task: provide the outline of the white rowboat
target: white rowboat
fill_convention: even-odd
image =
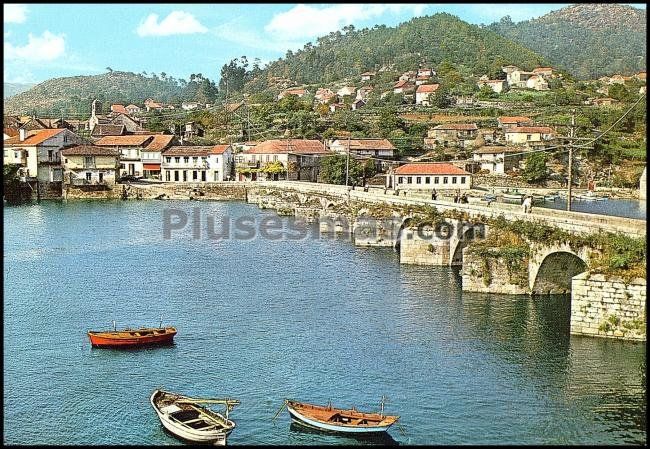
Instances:
[[[226,446],[226,436],[235,428],[236,424],[228,418],[228,413],[240,401],[229,399],[207,399],[193,398],[156,389],[152,394],[150,400],[152,406],[156,412],[163,426],[174,435],[185,440],[198,443],[209,443]],[[202,403],[217,403],[226,405],[225,417],[221,414],[200,405]]]

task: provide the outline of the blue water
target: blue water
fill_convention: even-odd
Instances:
[[[275,214],[244,203],[143,201],[44,203],[38,205],[4,208],[4,442],[14,444],[179,444],[160,424],[148,401],[152,390],[160,387],[195,396],[230,396],[242,401],[231,416],[237,423],[228,444],[287,444],[300,445],[377,443],[295,430],[285,410],[274,423],[271,418],[287,398],[377,411],[382,394],[388,397],[386,413],[400,415],[401,429],[393,426],[388,443],[415,444],[512,443],[529,444],[646,443],[645,344],[569,336],[570,303],[566,297],[538,298],[462,293],[458,272],[446,267],[402,266],[392,249],[357,248],[344,238],[311,240],[192,240],[191,227],[162,238],[162,209],[199,207],[204,215],[259,218]],[[90,329],[107,329],[115,319],[118,326],[158,325],[161,314],[164,323],[178,327],[174,346],[130,351],[91,349],[85,333]]]
[[[609,199],[601,201],[588,201],[573,199],[571,207],[571,211],[624,217],[638,219],[646,219],[646,200],[624,199]],[[566,199],[560,198],[552,202],[546,201],[538,206],[556,209],[566,210]]]

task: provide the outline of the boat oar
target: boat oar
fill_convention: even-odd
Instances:
[[[398,428],[404,437],[405,435],[406,437],[406,433],[402,425],[400,425],[402,424],[398,422],[396,423]]]
[[[288,401],[284,400],[282,405],[278,411],[275,414],[272,419],[272,422],[276,421],[275,420],[283,410],[286,406]]]

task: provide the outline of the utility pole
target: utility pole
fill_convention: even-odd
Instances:
[[[567,211],[571,211],[572,197],[572,177],[573,155],[573,139],[575,136],[575,109],[573,109],[571,119],[570,136],[572,140],[569,143],[569,150],[568,173],[568,181],[567,204]]]
[[[349,166],[350,150],[350,146],[351,134],[348,130],[348,143],[347,148],[346,167],[346,176],[345,185],[348,186],[349,172]]]

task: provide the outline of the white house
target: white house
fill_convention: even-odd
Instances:
[[[481,79],[476,83],[480,90],[483,86],[487,86],[491,88],[495,93],[502,93],[506,89],[507,85],[505,80],[499,80]]]
[[[130,115],[136,114],[140,112],[141,110],[141,108],[136,105],[132,104],[130,104],[125,107],[125,108]]]
[[[175,182],[217,182],[231,180],[232,154],[232,149],[230,145],[217,145],[215,146],[172,146],[162,152],[161,176],[164,181]]]
[[[516,127],[512,127],[505,131],[505,139],[507,144],[520,145],[534,143],[539,143],[550,140],[554,138],[554,131],[551,127],[537,126],[518,126]]]
[[[517,147],[507,146],[483,146],[473,151],[473,160],[479,165],[481,170],[487,170],[492,173],[497,174],[504,174],[519,165],[519,161],[523,160],[522,149]]]
[[[471,189],[472,175],[468,172],[448,163],[408,163],[399,167],[392,173],[387,176],[387,187],[402,190],[442,190],[457,189],[464,190]]]
[[[105,136],[95,142],[95,145],[103,147],[112,148],[120,152],[120,176],[128,175],[139,176],[143,176],[143,165],[141,152],[153,141],[155,135],[148,135],[133,135]]]
[[[356,91],[356,88],[352,86],[346,86],[342,87],[336,92],[339,97],[347,96],[351,96],[355,95]]]
[[[346,154],[349,147],[349,152],[357,156],[367,156],[390,159],[394,157],[396,148],[389,140],[377,138],[356,139],[339,138],[328,141],[328,148],[335,153]]]
[[[361,77],[361,81],[370,81],[376,74],[376,72],[372,72],[368,71],[370,72],[365,72],[360,75]]]
[[[295,180],[317,181],[320,167],[320,159],[325,156],[335,154],[325,148],[324,144],[318,140],[298,139],[275,139],[262,142],[251,148],[240,153],[236,157],[236,169],[239,181],[274,180],[286,179]]]
[[[49,182],[62,181],[60,150],[67,146],[90,143],[66,128],[27,131],[21,128],[18,134],[3,141],[4,148],[3,163],[8,164],[19,164],[22,168],[22,174],[27,177],[37,178],[41,181]]]
[[[431,101],[430,100],[430,96],[434,94],[437,90],[439,88],[439,84],[432,84],[428,85],[424,84],[418,86],[416,90],[415,99],[416,104],[427,106],[430,106]]]
[[[540,91],[549,90],[548,82],[544,78],[543,76],[539,75],[533,75],[526,80],[526,87],[532,89]]]

